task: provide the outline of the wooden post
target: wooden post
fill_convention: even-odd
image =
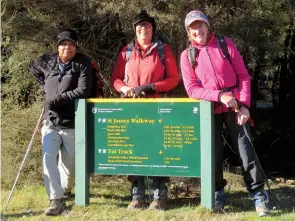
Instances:
[[[213,209],[215,204],[215,155],[213,121],[213,103],[206,101],[201,100],[200,103],[201,110],[200,113],[200,129],[201,129],[200,133],[201,143],[200,147],[201,155],[201,206],[202,206],[208,209]]]
[[[75,128],[75,204],[81,206],[85,206],[89,204],[89,177],[87,169],[87,99],[80,99],[76,101],[76,105]]]

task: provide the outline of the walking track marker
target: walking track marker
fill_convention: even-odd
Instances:
[[[89,205],[89,175],[93,174],[110,175],[130,175],[184,177],[201,177],[201,205],[208,209],[214,209],[214,143],[212,125],[212,103],[188,98],[161,98],[155,99],[81,99],[76,101],[75,137],[76,141],[75,180],[75,204],[81,206]]]

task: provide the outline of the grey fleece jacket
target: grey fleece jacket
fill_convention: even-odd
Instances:
[[[71,61],[71,67],[66,70],[64,74],[61,74],[59,68],[59,59],[57,53],[53,54],[45,54],[31,64],[29,69],[45,92],[45,99],[53,104],[51,110],[45,110],[44,115],[44,119],[47,119],[53,122],[56,126],[60,126],[62,128],[74,128],[75,110],[75,100],[81,98],[87,98],[90,93],[92,82],[92,73],[91,60],[85,55],[78,53],[76,55]]]

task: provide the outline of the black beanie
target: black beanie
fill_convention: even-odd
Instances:
[[[134,28],[136,28],[136,24],[138,24],[140,22],[147,21],[145,22],[150,22],[152,25],[153,29],[153,33],[155,33],[156,27],[156,25],[154,17],[150,17],[146,10],[140,10],[142,11],[138,14],[134,16],[133,23]]]
[[[77,44],[77,42],[78,38],[75,30],[71,29],[65,29],[61,31],[60,31],[57,36],[57,43],[59,46],[60,42],[61,42],[65,40],[69,40],[73,42],[76,46]]]

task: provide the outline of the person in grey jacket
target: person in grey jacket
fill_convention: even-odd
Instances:
[[[75,125],[75,100],[81,98],[87,98],[90,93],[92,82],[92,72],[91,61],[87,56],[77,52],[77,33],[72,29],[65,29],[58,33],[57,38],[57,53],[43,55],[30,66],[30,70],[45,93],[43,105],[44,110],[43,121],[43,125],[41,130],[42,138],[42,155],[44,182],[50,202],[50,206],[45,211],[45,215],[56,215],[62,212],[66,208],[65,199],[71,195],[71,190],[74,185],[75,153],[75,133],[74,129]]]

